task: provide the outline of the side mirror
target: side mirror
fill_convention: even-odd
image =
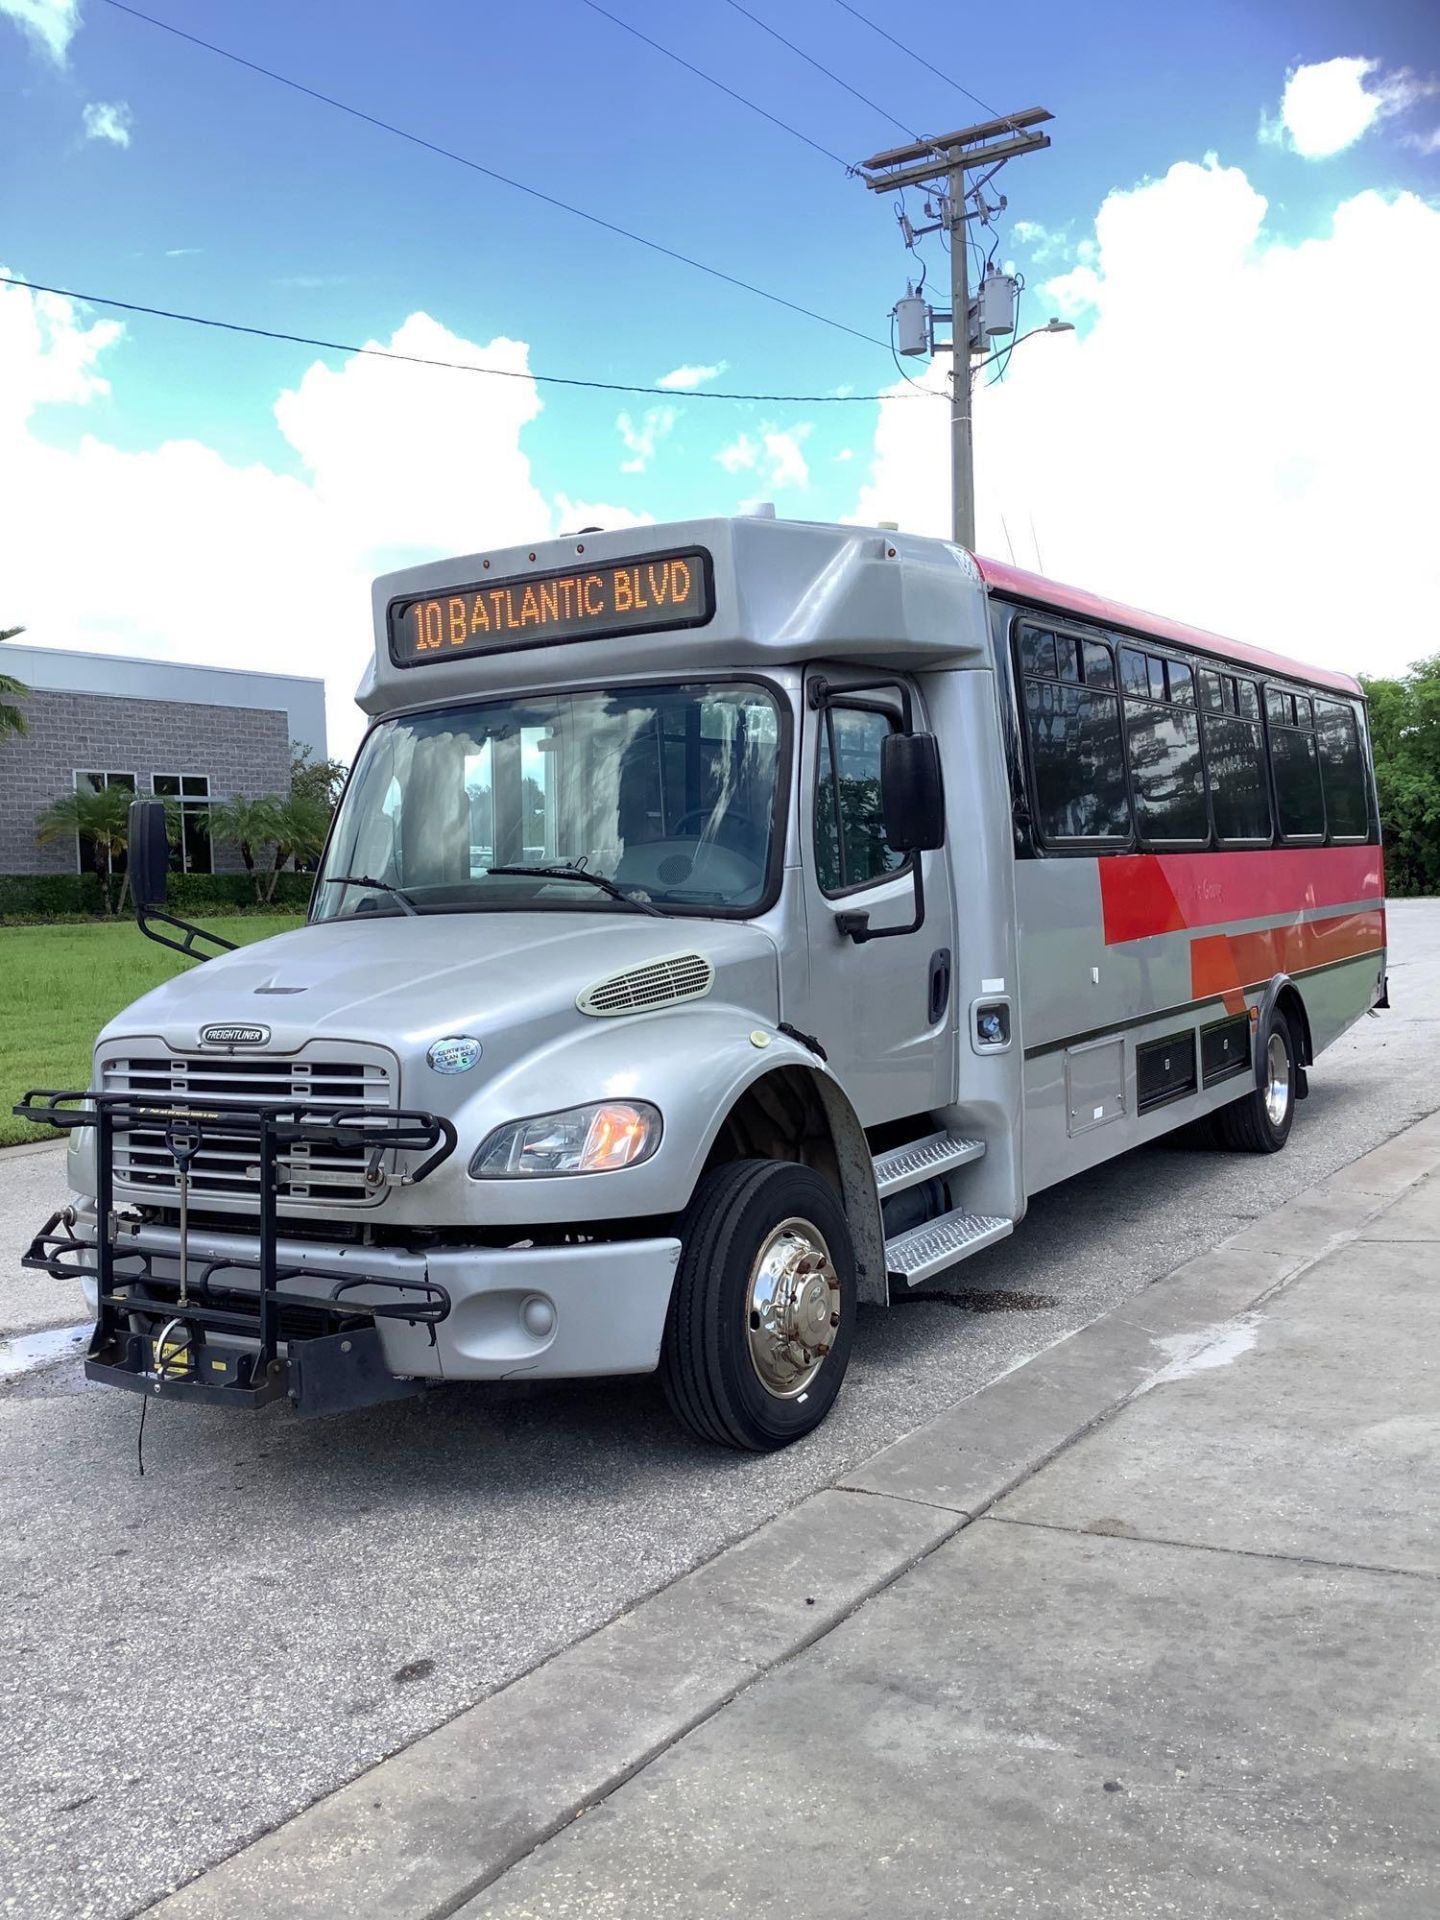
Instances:
[[[166,903],[169,862],[169,846],[165,805],[159,800],[134,800],[129,807],[127,861],[132,895],[137,911],[163,907]]]
[[[881,750],[881,799],[886,841],[891,848],[902,853],[939,849],[944,844],[944,811],[941,766],[937,737],[927,733],[892,733],[883,740]]]

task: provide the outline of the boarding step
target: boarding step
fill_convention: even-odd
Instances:
[[[928,1136],[891,1149],[876,1156],[873,1167],[881,1200],[933,1177],[945,1175],[965,1164],[983,1157],[986,1145],[982,1140],[966,1138],[947,1131],[938,1131]]]
[[[888,1274],[913,1286],[927,1280],[948,1267],[1011,1234],[1014,1224],[1011,1219],[956,1211],[938,1217],[886,1241],[885,1252]]]

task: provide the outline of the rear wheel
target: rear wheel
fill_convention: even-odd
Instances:
[[[1239,1152],[1272,1153],[1285,1147],[1293,1121],[1298,1078],[1298,1059],[1295,1032],[1285,1012],[1274,1009],[1261,1041],[1261,1079],[1256,1091],[1225,1107],[1214,1117],[1220,1143]]]
[[[840,1388],[853,1337],[856,1306],[855,1264],[851,1237],[838,1197],[822,1177],[802,1165],[753,1159],[723,1164],[704,1176],[681,1229],[682,1249],[661,1358],[661,1381],[673,1411],[698,1437],[753,1452],[775,1450],[811,1432],[825,1418]]]

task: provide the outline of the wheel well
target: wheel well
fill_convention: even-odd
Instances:
[[[706,1162],[705,1172],[726,1161],[752,1157],[794,1161],[815,1169],[844,1197],[833,1132],[813,1074],[801,1067],[786,1066],[765,1074],[742,1093],[725,1117]]]
[[[863,1129],[840,1089],[824,1075],[799,1065],[776,1067],[746,1088],[727,1112],[706,1161],[705,1171],[731,1160],[754,1157],[796,1162],[812,1168],[836,1189],[850,1225],[856,1260],[860,1301],[885,1305],[888,1296],[883,1233],[871,1154]]]
[[[1293,982],[1285,982],[1276,997],[1275,1006],[1288,1016],[1299,1038],[1300,1050],[1300,1066],[1313,1065],[1314,1055],[1309,1021],[1302,997]]]

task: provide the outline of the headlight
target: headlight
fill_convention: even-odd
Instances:
[[[501,1178],[598,1172],[621,1169],[649,1158],[659,1146],[662,1128],[660,1112],[647,1102],[602,1102],[509,1123],[491,1133],[476,1152],[468,1170],[474,1178]]]

